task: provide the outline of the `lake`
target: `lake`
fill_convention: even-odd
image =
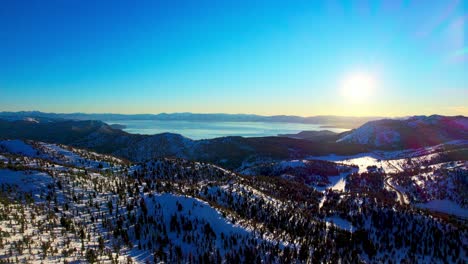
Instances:
[[[174,121],[152,120],[114,120],[110,121],[103,121],[109,124],[119,124],[125,126],[124,131],[135,134],[157,134],[167,132],[176,133],[192,139],[209,139],[218,137],[231,136],[256,137],[271,136],[276,136],[279,134],[291,134],[309,130],[328,130],[336,132],[342,132],[349,129],[333,128],[321,128],[319,124],[282,123],[274,122],[224,122],[202,121]]]

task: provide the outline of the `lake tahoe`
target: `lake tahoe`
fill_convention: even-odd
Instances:
[[[319,124],[288,123],[274,122],[224,122],[202,121],[181,121],[149,120],[113,120],[111,121],[103,121],[111,125],[116,124],[125,126],[124,131],[134,134],[148,134],[146,135],[158,134],[167,132],[180,134],[191,139],[208,139],[229,136],[257,137],[268,136],[276,136],[279,134],[292,134],[304,131],[308,131],[329,130],[335,132],[343,132],[349,130],[340,128],[324,128]]]

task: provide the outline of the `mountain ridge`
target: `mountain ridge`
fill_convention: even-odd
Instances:
[[[48,113],[37,111],[22,111],[18,112],[0,112],[0,118],[4,119],[9,118],[13,120],[22,120],[26,118],[64,119],[81,120],[99,120],[108,121],[131,120],[150,120],[173,121],[196,121],[219,122],[267,122],[290,123],[317,124],[328,126],[339,126],[343,128],[354,128],[363,124],[368,121],[380,119],[383,117],[361,117],[325,115],[310,116],[306,117],[291,115],[276,115],[268,116],[252,114],[236,114],[214,113],[170,113],[148,114],[119,114],[105,113],[101,114],[95,113],[90,114],[86,113]]]
[[[379,149],[384,150],[392,150],[415,149],[421,147],[439,144],[460,139],[467,139],[467,129],[458,130],[458,126],[446,128],[442,126],[452,123],[453,117],[425,118],[420,117],[416,119],[398,120],[383,120],[370,122],[353,131],[339,134],[322,134],[314,140],[300,138],[278,137],[257,137],[247,138],[235,136],[201,140],[193,140],[178,134],[168,133],[149,135],[130,134],[119,129],[115,129],[102,121],[92,120],[85,121],[75,120],[50,120],[46,122],[34,122],[23,120],[0,120],[0,138],[39,140],[52,143],[66,144],[120,157],[134,161],[142,161],[159,157],[175,157],[214,163],[230,169],[236,169],[247,163],[255,162],[259,160],[271,160],[305,158],[309,156],[322,156],[331,154],[342,155],[353,155]],[[444,121],[440,123],[425,125],[416,121],[435,122],[434,119]],[[414,124],[421,128],[417,129],[393,124]],[[400,137],[393,136],[397,128],[401,130]],[[414,131],[421,131],[427,136],[415,135]],[[440,131],[440,136],[433,138],[433,134]],[[369,132],[369,125],[373,130]],[[455,117],[465,119],[465,117]],[[376,143],[376,139],[381,140]]]
[[[417,148],[426,146],[435,145],[457,139],[468,139],[468,118],[463,116],[450,116],[433,115],[429,116],[414,116],[402,120],[386,119],[371,121],[356,129],[351,131],[344,136],[338,139],[337,142],[353,143],[380,148]]]

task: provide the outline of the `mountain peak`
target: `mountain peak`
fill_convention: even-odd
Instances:
[[[442,143],[460,139],[468,139],[468,118],[461,116],[450,116],[433,115],[429,116],[414,116],[403,120],[399,119],[387,119],[371,121],[354,130],[350,133],[337,140],[337,142],[358,144],[381,148],[405,148],[409,147],[414,148],[440,144]]]

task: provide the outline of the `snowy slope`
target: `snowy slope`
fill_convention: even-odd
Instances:
[[[30,145],[21,140],[1,140],[0,143],[0,151],[9,152],[14,154],[23,155],[27,156],[32,157],[38,156],[37,150],[36,150]]]
[[[6,169],[0,169],[0,184],[4,184],[11,185],[15,186],[20,189],[24,192],[31,192],[35,196],[39,196],[39,194],[47,190],[47,186],[53,183],[52,178],[47,174],[42,172],[30,171],[14,171]]]
[[[337,142],[341,142],[361,144],[366,145],[373,145],[379,147],[385,145],[393,145],[400,141],[400,132],[390,129],[386,127],[381,127],[378,121],[374,121],[365,124],[357,129],[351,133],[337,140]]]
[[[166,230],[168,230],[168,237],[174,247],[180,247],[184,255],[196,255],[199,245],[189,242],[175,230],[171,232],[171,221],[176,218],[178,222],[185,221],[190,221],[195,224],[190,227],[194,229],[191,232],[195,234],[205,232],[208,225],[214,233],[214,243],[208,243],[215,248],[220,249],[220,252],[223,256],[226,252],[223,248],[223,241],[222,237],[234,236],[238,239],[252,237],[249,231],[246,230],[238,225],[235,225],[226,220],[218,211],[213,208],[206,202],[190,197],[166,193],[156,195],[149,197],[145,197],[146,206],[150,209],[150,214],[157,219],[163,219]],[[143,262],[152,258],[150,253],[143,250],[139,250],[136,246],[128,253],[136,259]],[[133,244],[138,245],[139,241],[137,239]]]
[[[450,117],[433,115],[434,116],[416,116],[404,120],[392,119],[387,119],[368,122],[350,133],[337,140],[337,142],[365,145],[376,148],[395,148],[400,149],[415,148],[427,146],[431,146],[455,140],[468,140],[468,118],[461,116]]]
[[[238,174],[208,163],[174,158],[161,158],[133,164],[124,164],[111,157],[65,146],[35,142],[26,142],[41,154],[36,157],[20,155],[7,151],[1,153],[6,159],[0,159],[0,220],[1,236],[0,259],[11,262],[44,263],[87,263],[91,262],[112,263],[242,263],[252,260],[259,263],[306,263],[310,262],[343,263],[358,262],[379,263],[389,259],[399,262],[410,260],[417,263],[433,259],[435,263],[447,258],[449,263],[465,259],[467,231],[414,207],[402,207],[395,202],[385,203],[376,192],[385,191],[381,186],[372,191],[362,187],[362,192],[352,192],[347,184],[361,179],[356,172],[367,169],[366,165],[380,163],[385,170],[407,172],[424,161],[424,156],[409,162],[405,159],[385,160],[377,161],[378,155],[345,157],[331,157],[339,163],[310,160],[288,160],[257,165],[281,174],[276,176],[250,176]],[[297,170],[308,176],[322,173],[328,180],[323,194],[304,182]],[[458,174],[464,163],[449,161],[448,165],[432,164],[423,167],[450,170]],[[414,178],[423,184],[434,175],[428,173],[425,178],[395,174],[394,183]],[[122,166],[117,169],[109,170],[96,168],[96,164],[107,163]],[[363,177],[361,183],[374,187],[372,179]],[[25,202],[29,191],[38,199]],[[293,177],[286,179],[280,175],[285,171]],[[431,238],[435,233],[439,234],[437,241]],[[351,167],[342,163],[360,165]],[[433,241],[429,245],[420,241]],[[457,181],[446,181],[448,185]]]

